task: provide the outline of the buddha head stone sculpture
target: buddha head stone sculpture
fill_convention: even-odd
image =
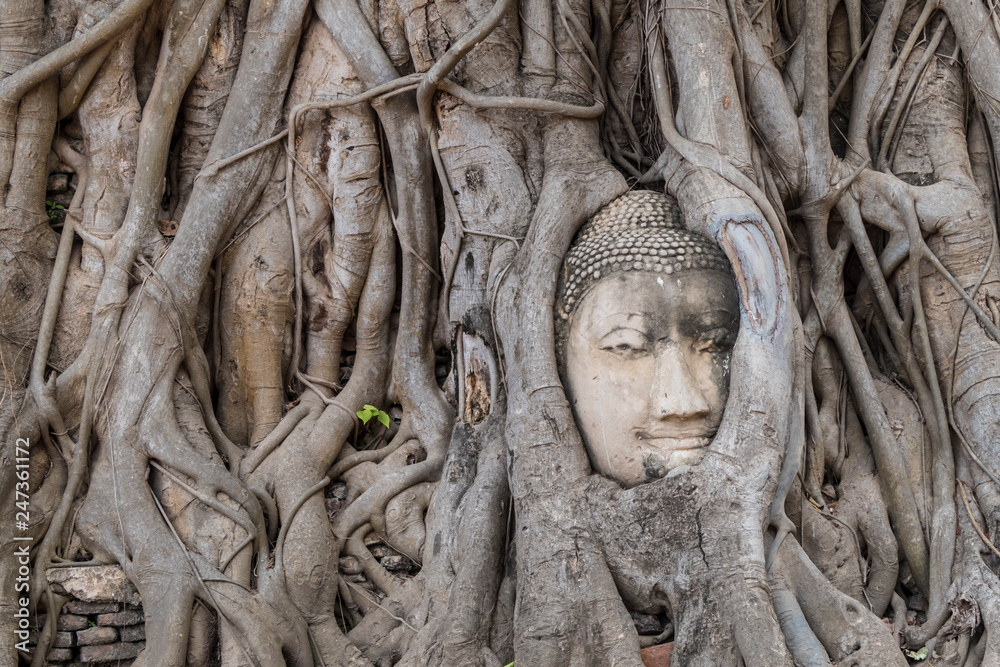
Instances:
[[[557,338],[563,378],[593,469],[629,487],[662,477],[672,468],[699,463],[719,426],[728,394],[730,354],[738,331],[739,306],[737,290],[726,256],[706,238],[683,229],[675,201],[659,192],[637,191],[624,194],[597,213],[580,231],[565,260],[557,308]]]

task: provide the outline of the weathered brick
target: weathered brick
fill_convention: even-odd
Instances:
[[[106,627],[98,626],[82,630],[77,632],[77,642],[79,646],[111,644],[118,639],[118,633],[116,629],[112,627]]]
[[[57,622],[57,630],[62,631],[75,631],[87,628],[89,625],[89,619],[85,616],[66,614],[59,615]]]
[[[71,647],[75,645],[75,634],[72,632],[56,632],[51,645],[58,648]]]
[[[103,614],[98,615],[96,619],[96,623],[101,626],[123,626],[139,624],[144,622],[144,618],[141,612],[130,610],[120,612]]]
[[[71,648],[51,648],[46,657],[46,661],[50,663],[59,663],[68,662],[73,659],[73,652]]]
[[[645,667],[669,667],[671,662],[671,656],[674,643],[672,642],[660,645],[646,648],[641,650],[640,655]]]
[[[636,612],[630,612],[638,634],[642,636],[651,635],[658,635],[664,631],[664,625],[657,616]]]
[[[382,558],[381,563],[382,566],[391,572],[408,571],[414,569],[415,567],[412,561],[404,555],[390,555]]]
[[[79,614],[83,615],[111,613],[120,611],[121,605],[116,602],[90,602],[79,600],[72,600],[64,605],[64,613]]]
[[[145,639],[144,625],[133,625],[133,626],[120,627],[120,637],[123,642],[128,642],[141,641]]]
[[[63,193],[68,189],[70,181],[70,175],[63,173],[53,173],[49,175],[47,185],[47,190],[56,193]]]
[[[123,602],[136,605],[142,604],[138,592],[132,583],[128,580],[120,567],[112,565],[104,566],[82,566],[51,568],[46,571],[47,578],[57,593],[63,593],[86,602]]]
[[[130,659],[135,658],[144,646],[144,642],[138,642],[134,643],[121,643],[109,644],[98,646],[86,646],[81,648],[80,653],[80,660],[83,662],[105,662]]]

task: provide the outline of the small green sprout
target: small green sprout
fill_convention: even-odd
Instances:
[[[48,216],[52,221],[56,220],[58,216],[57,211],[66,210],[64,206],[52,201],[46,200],[46,209]]]
[[[390,418],[388,414],[374,406],[370,405],[365,405],[363,409],[356,412],[359,419],[366,425],[373,416],[384,426],[388,428],[390,424]]]
[[[904,650],[905,655],[912,660],[923,660],[927,658],[929,653],[927,646],[925,646],[916,651]]]

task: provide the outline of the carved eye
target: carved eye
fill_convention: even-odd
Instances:
[[[710,353],[727,352],[731,350],[735,343],[736,339],[736,333],[728,328],[720,327],[703,333],[699,336],[694,347],[696,351]]]
[[[600,347],[602,351],[610,352],[625,356],[631,356],[645,352],[648,347],[648,339],[642,332],[632,329],[619,328],[611,332],[602,338],[600,342]]]

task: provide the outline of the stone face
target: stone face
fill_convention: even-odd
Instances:
[[[134,625],[132,626],[121,627],[119,630],[120,637],[123,642],[128,642],[143,641],[145,638],[144,625]]]
[[[565,388],[594,471],[630,487],[664,477],[671,469],[699,464],[720,424],[728,396],[728,357],[738,331],[739,297],[728,270],[686,269],[680,278],[663,281],[662,275],[644,269],[603,278],[583,294],[565,335]],[[622,354],[630,355],[626,364]]]
[[[114,602],[87,602],[80,600],[72,600],[64,605],[64,613],[87,615],[92,614],[102,614],[115,612],[119,611],[121,607],[120,603]]]
[[[101,645],[114,643],[118,638],[118,630],[112,627],[107,627],[97,626],[82,630],[77,632],[77,643],[81,646]]]
[[[141,600],[133,584],[128,580],[120,567],[111,565],[104,566],[86,566],[48,569],[45,574],[57,593],[66,594],[85,602],[123,602],[137,606],[141,604]]]
[[[137,642],[135,643],[121,643],[109,644],[98,646],[86,646],[80,649],[80,660],[85,663],[90,662],[107,662],[121,660],[129,660],[135,658],[144,647],[144,642]]]
[[[141,612],[132,610],[127,610],[122,612],[101,614],[97,616],[96,621],[99,626],[126,626],[139,624],[144,622],[144,618]]]
[[[59,615],[57,622],[57,630],[62,631],[75,631],[84,629],[89,627],[89,621],[87,617],[78,615],[66,614]]]

